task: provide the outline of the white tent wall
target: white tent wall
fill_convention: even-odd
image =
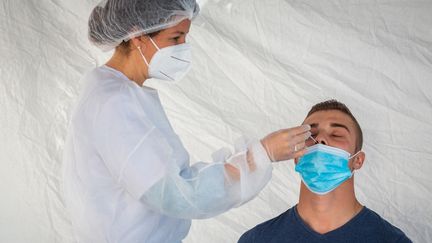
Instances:
[[[398,0],[332,0],[324,1],[302,0],[209,0],[203,1],[201,14],[194,23],[188,39],[193,45],[194,66],[190,74],[176,86],[150,81],[149,85],[157,88],[174,127],[195,161],[209,161],[213,152],[224,146],[230,146],[240,134],[258,138],[273,130],[300,124],[312,105],[329,98],[335,98],[347,104],[361,124],[365,135],[364,144],[367,159],[362,169],[355,174],[356,190],[359,200],[401,229],[415,242],[432,242],[432,134],[432,1]],[[0,0],[0,166],[0,242],[74,242],[67,213],[64,207],[61,186],[62,151],[68,122],[82,85],[79,80],[84,73],[106,61],[110,53],[103,53],[91,46],[87,40],[87,18],[96,0],[59,1],[55,0]],[[206,242],[210,243],[235,242],[243,232],[259,223],[282,213],[298,201],[299,181],[292,160],[275,164],[273,177],[269,185],[254,200],[239,208],[212,219],[194,221],[185,243]]]

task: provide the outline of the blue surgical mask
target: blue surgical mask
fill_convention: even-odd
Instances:
[[[309,190],[317,194],[323,195],[329,193],[343,183],[343,182],[352,177],[352,173],[348,165],[349,160],[353,157],[357,155],[360,151],[350,157],[349,153],[341,149],[321,144],[317,144],[308,148],[306,154],[301,157],[295,167],[295,171],[299,172],[302,180]]]

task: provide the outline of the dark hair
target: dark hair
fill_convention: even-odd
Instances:
[[[308,113],[306,117],[306,118],[316,112],[321,111],[336,110],[341,112],[349,116],[353,121],[354,122],[357,133],[356,146],[356,151],[358,151],[362,149],[363,141],[363,135],[362,130],[358,122],[346,105],[334,99],[331,99],[314,105]]]

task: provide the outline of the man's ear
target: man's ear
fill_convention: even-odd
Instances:
[[[362,151],[358,153],[353,159],[352,166],[354,170],[359,170],[363,165],[365,158],[365,153]]]

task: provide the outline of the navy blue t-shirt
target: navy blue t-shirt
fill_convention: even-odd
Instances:
[[[362,242],[373,243],[377,242],[400,243],[406,243],[411,242],[402,231],[385,220],[373,211],[365,207],[353,218],[348,222],[339,228],[324,234],[320,234],[314,231],[308,226],[303,221],[298,214],[296,206],[295,206],[277,217],[258,225],[252,229],[243,234],[237,243],[274,243],[297,242],[304,242],[311,243],[318,242],[335,243],[346,242],[353,243]]]

